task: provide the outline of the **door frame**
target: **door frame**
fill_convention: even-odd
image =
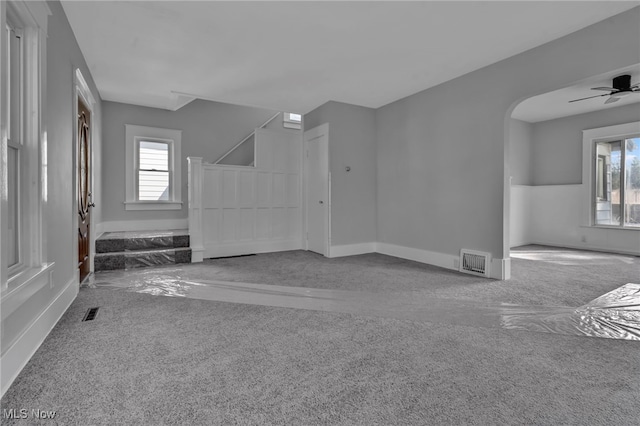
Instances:
[[[309,142],[323,136],[327,136],[327,141],[326,148],[322,154],[325,157],[327,166],[327,189],[325,194],[326,202],[326,207],[324,210],[325,233],[324,237],[324,253],[321,253],[326,257],[330,257],[331,239],[331,172],[329,150],[329,124],[325,123],[306,131],[303,134],[304,147],[303,152],[303,160],[304,170],[303,174],[304,184],[304,223],[303,246],[308,252],[309,248],[308,239],[309,222],[308,217],[309,208],[308,203],[309,180],[308,168],[308,160]]]
[[[78,184],[77,180],[78,174],[78,136],[77,132],[78,122],[78,102],[81,100],[90,111],[90,129],[89,152],[90,150],[89,163],[90,170],[89,179],[89,192],[93,194],[95,176],[93,140],[96,134],[95,125],[95,99],[79,68],[74,71],[74,91],[72,111],[73,127],[73,141],[72,154],[73,159],[72,194],[72,224],[73,268],[75,272],[78,284],[80,284],[80,277],[77,262],[77,256],[79,248],[77,235],[78,229]],[[95,222],[89,228],[90,266],[90,273],[94,272],[95,238]],[[94,216],[91,221],[95,221]]]

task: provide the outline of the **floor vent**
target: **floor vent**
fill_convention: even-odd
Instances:
[[[460,263],[460,272],[462,272],[485,277],[489,277],[490,257],[490,253],[462,249],[460,255],[461,260]]]
[[[88,309],[82,321],[90,321],[95,319],[97,315],[99,307],[95,307],[93,308]]]

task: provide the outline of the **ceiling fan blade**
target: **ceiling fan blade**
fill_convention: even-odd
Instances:
[[[616,102],[620,100],[620,98],[618,97],[611,97],[605,101],[605,104],[608,104]]]
[[[591,88],[591,90],[598,90],[609,91],[613,91],[617,90],[617,89],[610,87],[594,87],[596,88]]]
[[[605,96],[611,96],[608,94],[600,94],[602,95],[597,95],[589,97],[577,99],[569,101],[569,103],[574,102],[580,101],[593,98]]]

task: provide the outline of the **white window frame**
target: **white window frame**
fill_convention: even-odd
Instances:
[[[54,284],[50,273],[54,263],[46,263],[46,246],[43,219],[43,208],[47,201],[46,153],[47,149],[45,112],[46,100],[46,57],[47,21],[51,12],[46,2],[2,1],[0,7],[0,24],[2,31],[0,37],[1,67],[0,76],[0,97],[3,101],[0,107],[0,136],[1,140],[0,147],[0,224],[0,288],[2,292],[2,319],[6,318],[39,289]],[[5,65],[8,61],[7,35],[6,30],[8,24],[20,31],[22,40],[22,65],[20,89],[22,93],[20,141],[20,187],[19,191],[20,205],[21,233],[19,237],[20,253],[20,262],[10,268],[7,264],[8,214],[7,156],[9,143],[9,102],[7,94],[9,90],[8,71]]]
[[[623,140],[627,138],[637,136],[640,132],[640,121],[593,129],[583,130],[583,162],[582,166],[583,176],[582,180],[583,192],[583,211],[582,226],[597,228],[612,229],[634,231],[640,231],[640,227],[634,227],[624,226],[624,221],[619,225],[612,225],[596,224],[596,205],[595,201],[596,197],[596,160],[597,156],[596,147],[596,143],[617,140]]]
[[[294,113],[287,112],[283,112],[283,127],[293,129],[299,129],[298,130],[302,128],[302,115]]]
[[[126,169],[125,173],[126,187],[125,210],[180,210],[183,204],[181,194],[181,145],[182,131],[178,130],[136,125],[126,123],[125,127],[126,155]],[[157,201],[142,201],[138,199],[138,170],[139,166],[138,149],[140,141],[160,142],[169,144],[169,200]]]

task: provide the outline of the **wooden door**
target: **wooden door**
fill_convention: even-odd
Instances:
[[[77,137],[78,145],[77,149],[78,215],[78,266],[80,274],[80,283],[90,274],[90,209],[93,205],[90,200],[91,195],[90,190],[90,170],[91,164],[90,160],[91,134],[90,128],[91,124],[90,120],[91,116],[90,111],[82,101],[78,98],[78,114]]]

